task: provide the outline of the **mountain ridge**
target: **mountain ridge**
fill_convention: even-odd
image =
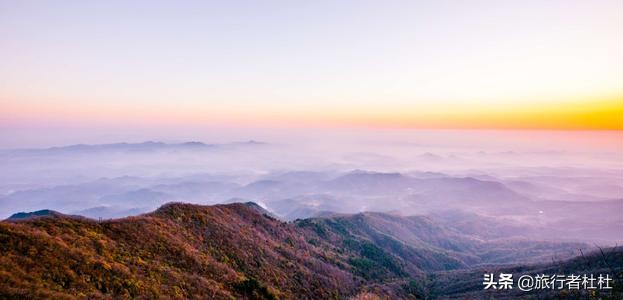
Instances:
[[[197,141],[191,141],[175,143],[167,143],[159,141],[153,141],[138,142],[134,143],[128,142],[122,142],[102,144],[75,144],[63,146],[56,146],[44,148],[31,148],[5,149],[4,152],[11,153],[91,153],[115,151],[147,152],[161,150],[193,150],[212,149],[224,146],[247,145],[263,145],[266,143],[253,140],[240,142],[236,142],[221,144],[214,144]]]
[[[429,218],[393,216],[381,213],[366,213],[309,219],[286,223],[266,215],[260,205],[252,203],[237,203],[208,206],[180,203],[167,203],[154,211],[143,215],[103,221],[60,215],[53,218],[32,218],[19,221],[0,221],[0,274],[4,275],[0,283],[0,294],[8,297],[55,298],[156,297],[228,299],[232,297],[249,299],[300,298],[342,298],[366,294],[395,298],[411,298],[439,293],[430,283],[430,274],[440,271],[467,270],[484,259],[472,253],[460,253],[452,250],[452,245],[434,244],[429,241],[409,239],[394,229],[399,225],[411,230],[421,225],[420,233],[430,234],[430,230],[447,237],[451,237]],[[419,282],[422,286],[415,291],[410,282]],[[537,247],[549,247],[543,243]]]

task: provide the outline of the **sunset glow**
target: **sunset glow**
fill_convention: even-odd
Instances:
[[[227,127],[334,127],[502,129],[623,130],[623,40],[621,36],[623,4],[619,1],[525,1],[514,3],[482,1],[472,3],[399,1],[378,8],[373,2],[318,2],[301,6],[285,2],[248,3],[242,7],[224,2],[192,2],[185,6],[146,2],[110,2],[92,3],[56,2],[32,3],[0,1],[0,33],[3,37],[0,67],[0,126],[6,139],[15,129],[36,131],[42,128],[85,128],[105,135],[110,127],[122,124],[158,128],[174,125],[183,128],[217,125]]]

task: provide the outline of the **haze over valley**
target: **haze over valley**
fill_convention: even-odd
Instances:
[[[344,136],[329,143],[293,142],[248,141],[216,144],[194,141],[171,143],[151,141],[137,143],[85,144],[45,148],[3,150],[0,155],[3,164],[0,214],[5,219],[14,213],[49,209],[72,215],[80,215],[95,219],[118,218],[150,212],[169,202],[210,204],[253,201],[284,221],[337,214],[380,212],[403,216],[424,215],[468,233],[486,232],[488,238],[517,237],[606,243],[622,242],[623,174],[620,149],[614,147],[601,149],[571,148],[575,145],[491,143],[491,138],[503,141],[513,135],[526,135],[521,132],[442,131],[437,134],[457,139],[445,144],[435,144],[428,135],[416,132],[411,136],[397,136],[392,140],[374,141],[373,137]],[[552,133],[573,136],[580,140],[600,141],[580,132]],[[472,139],[484,139],[484,146],[471,144]],[[470,142],[462,144],[458,137]]]

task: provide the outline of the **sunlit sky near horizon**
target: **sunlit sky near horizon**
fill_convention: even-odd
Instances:
[[[623,1],[10,1],[0,0],[0,130],[4,145],[36,139],[40,134],[120,136],[137,128],[145,131],[167,129],[171,134],[194,128],[294,128],[359,127],[363,128],[592,129],[623,130]]]

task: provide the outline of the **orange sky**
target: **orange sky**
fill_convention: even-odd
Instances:
[[[72,106],[68,104],[42,102],[34,104],[8,102],[3,105],[3,123],[7,125],[23,123],[32,124],[93,124],[103,126],[118,124],[141,124],[159,126],[173,125],[178,126],[208,125],[231,126],[261,126],[330,127],[334,126],[420,128],[493,129],[551,129],[574,130],[623,130],[623,100],[618,100],[552,103],[538,105],[474,106],[467,104],[456,104],[450,108],[410,105],[386,107],[378,106],[354,106],[350,108],[339,105],[320,105],[308,107],[294,105],[279,107],[250,107],[225,105],[218,107],[208,105],[191,107],[163,105],[142,106],[129,103],[115,105],[98,103],[81,106]]]
[[[623,51],[621,1],[482,1],[411,1],[384,3],[361,1],[298,3],[294,2],[268,1],[242,7],[233,2],[193,2],[188,4],[137,2],[132,4],[76,2],[40,3],[15,2],[0,4],[0,58],[0,129],[33,128],[32,135],[40,128],[71,126],[97,128],[103,133],[109,127],[122,124],[158,127],[174,126],[295,127],[357,127],[606,130],[623,130]]]

